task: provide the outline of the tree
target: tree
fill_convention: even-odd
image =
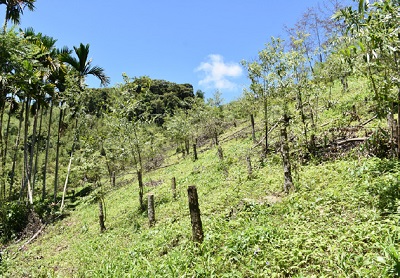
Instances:
[[[10,32],[2,33],[2,45],[4,56],[2,54],[2,83],[1,85],[2,97],[9,100],[9,112],[12,112],[15,100],[22,107],[19,119],[20,121],[10,175],[10,195],[14,179],[16,162],[17,164],[19,139],[21,134],[22,121],[25,120],[23,139],[24,144],[23,153],[24,160],[22,177],[23,179],[20,196],[28,185],[29,200],[32,202],[33,189],[29,184],[32,170],[34,152],[33,151],[36,139],[37,117],[35,118],[31,136],[29,136],[30,129],[28,120],[30,107],[39,107],[38,104],[42,101],[45,94],[52,89],[53,85],[46,81],[52,69],[47,63],[45,63],[43,57],[47,54],[47,50],[41,47],[40,40],[33,35],[27,35],[23,33],[17,35],[12,29]],[[6,133],[4,135],[2,125],[0,125],[1,133],[5,140],[3,149],[3,140],[1,140],[1,144],[3,191],[5,191],[7,160],[10,125],[11,113],[9,113],[9,117],[7,121]],[[1,120],[3,119],[4,105],[2,107]],[[7,43],[12,41],[11,46]],[[28,146],[32,147],[28,150]]]
[[[92,75],[96,77],[100,80],[102,86],[106,86],[110,83],[110,79],[105,73],[104,69],[98,66],[91,66],[92,60],[93,59],[89,59],[89,49],[90,45],[88,44],[85,45],[81,43],[78,47],[73,46],[76,57],[72,56],[69,52],[63,55],[61,60],[67,64],[72,67],[72,69],[76,71],[77,75],[77,80],[79,87],[81,91],[85,88],[85,80],[87,76]]]
[[[219,136],[223,131],[224,120],[223,107],[222,105],[223,101],[222,95],[218,90],[214,92],[213,97],[207,100],[207,105],[199,105],[198,108],[203,108],[198,111],[200,112],[198,116],[200,120],[200,124],[202,132],[209,138],[213,139],[216,146],[220,145],[219,144]]]
[[[288,70],[292,72],[293,81],[291,85],[296,98],[296,108],[299,112],[300,119],[303,126],[303,131],[301,132],[304,136],[305,145],[309,153],[313,154],[315,153],[313,135],[309,136],[309,130],[312,129],[315,131],[316,126],[314,113],[312,104],[315,100],[311,98],[314,96],[314,88],[311,81],[312,67],[309,66],[310,62],[309,57],[303,43],[306,36],[300,33],[296,37],[292,37],[291,40],[292,49],[287,54]],[[317,104],[318,96],[315,96]],[[310,126],[310,120],[311,122],[311,129]]]
[[[190,115],[188,111],[179,110],[175,111],[174,115],[167,117],[164,125],[169,136],[177,145],[179,147],[183,149],[183,153],[189,154],[189,150],[191,135],[192,135],[193,127],[191,124]]]
[[[131,78],[124,74],[123,73],[124,83],[122,86],[122,90],[129,91],[137,102],[135,107],[130,112],[129,118],[140,119],[153,122],[159,126],[163,126],[166,115],[173,115],[178,109],[189,110],[199,97],[195,97],[193,90],[193,86],[189,84],[178,84],[164,80],[152,79],[147,76],[144,76]]]
[[[306,35],[302,41],[302,46],[304,50],[304,53],[308,60],[311,69],[313,70],[314,63],[317,62],[322,63],[326,58],[327,51],[331,46],[331,39],[341,35],[344,30],[343,22],[333,19],[331,15],[343,7],[343,0],[330,0],[316,6],[308,8],[302,15],[300,19],[295,23],[293,27],[285,27],[286,31],[290,37],[297,37],[297,34],[301,33]]]
[[[85,88],[85,80],[87,76],[92,75],[96,77],[100,80],[102,86],[107,86],[110,82],[109,77],[105,74],[104,69],[98,66],[91,66],[92,60],[88,59],[89,55],[89,44],[85,45],[81,43],[78,47],[74,47],[74,52],[76,57],[72,56],[69,52],[61,56],[61,61],[69,65],[76,74],[77,83],[79,90],[78,95],[75,94],[75,98],[70,98],[70,103],[69,107],[73,109],[72,114],[75,119],[75,133],[73,141],[72,148],[70,154],[70,160],[69,164],[62,198],[64,199],[66,191],[66,187],[71,169],[71,163],[73,158],[73,154],[78,140],[78,132],[79,128],[78,123],[80,110],[79,103],[79,96]],[[56,202],[56,195],[58,187],[58,176],[55,180],[54,193],[54,198]]]
[[[259,52],[257,60],[251,62],[243,61],[242,64],[246,67],[251,84],[250,85],[250,90],[253,94],[255,98],[259,100],[262,104],[263,110],[263,115],[265,143],[263,155],[266,157],[269,146],[268,134],[269,122],[269,114],[270,106],[269,99],[276,94],[276,86],[279,62],[283,52],[283,48],[281,39],[271,38],[271,42],[267,43],[265,48]]]
[[[400,79],[398,78],[400,70],[399,39],[400,29],[399,25],[400,19],[400,3],[396,0],[374,1],[371,5],[368,1],[358,0],[358,10],[351,7],[347,7],[337,12],[335,16],[338,20],[343,20],[347,29],[347,34],[353,38],[353,44],[352,48],[357,54],[361,55],[364,61],[364,67],[360,69],[360,73],[364,72],[369,79],[375,99],[377,102],[376,112],[382,116],[386,114],[388,109],[396,98],[400,103]],[[397,93],[392,89],[397,88]]]
[[[351,7],[347,7],[338,11],[335,16],[338,20],[344,20],[348,35],[354,38],[353,50],[362,57],[364,61],[360,69],[361,73],[365,73],[370,82],[376,104],[376,112],[378,116],[387,116],[392,119],[395,112],[395,107],[397,103],[398,124],[400,127],[400,81],[399,77],[400,69],[400,24],[400,4],[398,0],[387,0],[370,2],[363,0],[358,0],[358,10]],[[400,159],[400,136],[397,136],[397,154]]]
[[[23,13],[24,9],[27,8],[31,11],[35,10],[35,5],[36,0],[0,0],[0,5],[4,4],[5,6],[6,4],[6,10],[5,19],[3,27],[3,33],[5,33],[7,28],[7,22],[11,20],[14,24],[19,24],[20,22],[20,18]]]
[[[22,64],[28,47],[23,44],[21,39],[16,32],[12,31],[0,34],[0,51],[3,55],[0,55],[0,77],[1,75],[0,84],[0,154],[2,166],[1,173],[2,192],[1,196],[5,197],[6,193],[7,173],[6,168],[8,149],[11,116],[17,112],[19,107],[19,100],[17,100],[17,94],[19,90],[18,81],[18,75],[22,70]],[[3,119],[7,104],[9,108],[7,124],[4,132],[3,130]]]

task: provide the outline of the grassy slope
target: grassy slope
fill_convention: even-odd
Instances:
[[[199,154],[199,160],[194,162],[187,158],[174,165],[146,174],[145,181],[162,181],[161,185],[146,188],[147,192],[154,192],[156,202],[156,226],[149,228],[146,213],[138,213],[137,183],[125,185],[108,193],[105,198],[107,208],[106,233],[99,233],[97,204],[90,201],[90,197],[83,199],[69,217],[46,228],[46,233],[28,246],[24,252],[16,252],[21,243],[11,246],[4,257],[1,270],[5,277],[195,277],[277,277],[287,276],[302,277],[374,277],[389,276],[400,269],[398,216],[395,212],[399,195],[400,163],[388,160],[358,158],[357,151],[340,160],[297,167],[296,182],[296,191],[287,196],[280,194],[282,183],[282,171],[280,155],[272,154],[265,166],[258,163],[257,155],[252,154],[255,178],[248,180],[245,158],[253,144],[248,136],[244,139],[225,141],[223,147],[225,154],[224,162],[219,161],[215,148]],[[197,185],[205,238],[203,245],[195,246],[191,241],[191,231],[186,190],[188,185]],[[321,115],[321,122],[343,120],[343,110],[363,95],[348,94],[337,98],[340,105]],[[178,196],[176,200],[172,198],[170,183],[172,176],[177,178]],[[247,123],[233,130],[228,131],[226,137],[244,127]],[[373,121],[368,127],[378,126],[379,121]],[[363,115],[364,121],[371,116],[366,111]]]

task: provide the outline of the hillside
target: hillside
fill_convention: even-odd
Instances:
[[[92,64],[90,44],[80,43],[72,48],[57,48],[55,39],[33,29],[6,28],[9,21],[18,22],[24,8],[34,9],[36,0],[0,2],[7,9],[3,31],[0,35],[0,240],[0,277],[400,277],[399,221],[400,199],[400,9],[398,0],[358,1],[346,7],[339,1],[308,9],[293,27],[285,27],[286,35],[269,39],[253,58],[236,63],[225,63],[220,55],[209,55],[211,63],[202,63],[198,69],[207,75],[199,83],[216,89],[212,97],[205,99],[206,93],[183,81],[179,84],[146,76],[133,77],[123,74],[123,83],[103,89],[88,89],[87,78],[91,75],[106,88],[111,82],[103,67]],[[223,96],[236,86],[229,79],[245,75],[249,82],[239,99],[224,104]],[[150,68],[160,69],[149,62]]]
[[[386,125],[358,101],[365,98],[362,92],[363,83],[352,79],[349,84],[349,92],[342,94],[339,85],[334,88],[335,107],[321,111],[320,122],[325,123],[317,135],[319,146],[323,145],[323,135],[330,131],[331,135],[325,147],[325,159],[293,160],[294,189],[287,195],[282,190],[283,178],[282,159],[278,149],[272,149],[266,160],[261,161],[259,147],[252,142],[250,120],[238,120],[236,126],[230,125],[219,138],[224,158],[219,159],[217,147],[208,141],[198,151],[198,160],[171,151],[162,168],[144,173],[145,194],[154,193],[156,224],[150,228],[146,212],[140,212],[137,181],[131,169],[118,174],[115,187],[111,187],[105,179],[102,188],[106,210],[106,231],[100,234],[98,207],[94,194],[67,200],[67,215],[45,227],[40,235],[31,242],[26,243],[29,237],[8,246],[4,251],[0,270],[3,277],[325,277],[392,277],[400,274],[398,202],[400,198],[400,162],[395,159],[380,159],[367,150],[375,131]],[[197,187],[205,240],[200,244],[192,243],[187,188],[192,185]],[[359,119],[351,125],[351,115],[344,112],[351,111],[355,103]],[[278,130],[271,130],[272,146],[279,141]],[[170,181],[176,177],[177,193],[174,199]],[[256,118],[258,138],[262,139],[261,120]],[[250,177],[246,160],[249,155],[252,165],[252,174]],[[367,140],[342,142],[365,135]],[[292,124],[290,135],[296,136],[298,127]],[[349,132],[350,127],[362,126],[356,131]],[[336,123],[346,121],[350,119],[346,127]],[[292,145],[292,153],[297,147]]]

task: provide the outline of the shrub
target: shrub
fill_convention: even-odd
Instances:
[[[16,237],[22,232],[26,225],[28,221],[28,208],[23,204],[15,202],[5,202],[0,204],[0,242],[6,242]]]

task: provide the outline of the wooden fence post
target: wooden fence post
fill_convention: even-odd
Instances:
[[[192,233],[193,241],[198,243],[202,243],[204,237],[202,228],[202,224],[200,214],[197,191],[196,186],[189,186],[188,189],[188,195],[189,207],[191,219],[192,229]]]
[[[283,188],[285,193],[289,193],[290,189],[293,188],[293,184],[291,170],[290,156],[288,143],[287,128],[287,127],[289,123],[289,117],[285,114],[281,129],[281,153],[283,162],[284,174],[284,183]]]
[[[174,176],[171,181],[171,187],[174,200],[175,198],[176,200],[176,179]]]
[[[106,229],[104,221],[103,203],[103,202],[102,198],[99,198],[98,204],[99,206],[99,220],[100,228],[100,232],[104,232]]]
[[[149,225],[150,227],[154,225],[155,223],[155,218],[154,201],[154,194],[152,193],[151,192],[148,196],[148,213]]]

